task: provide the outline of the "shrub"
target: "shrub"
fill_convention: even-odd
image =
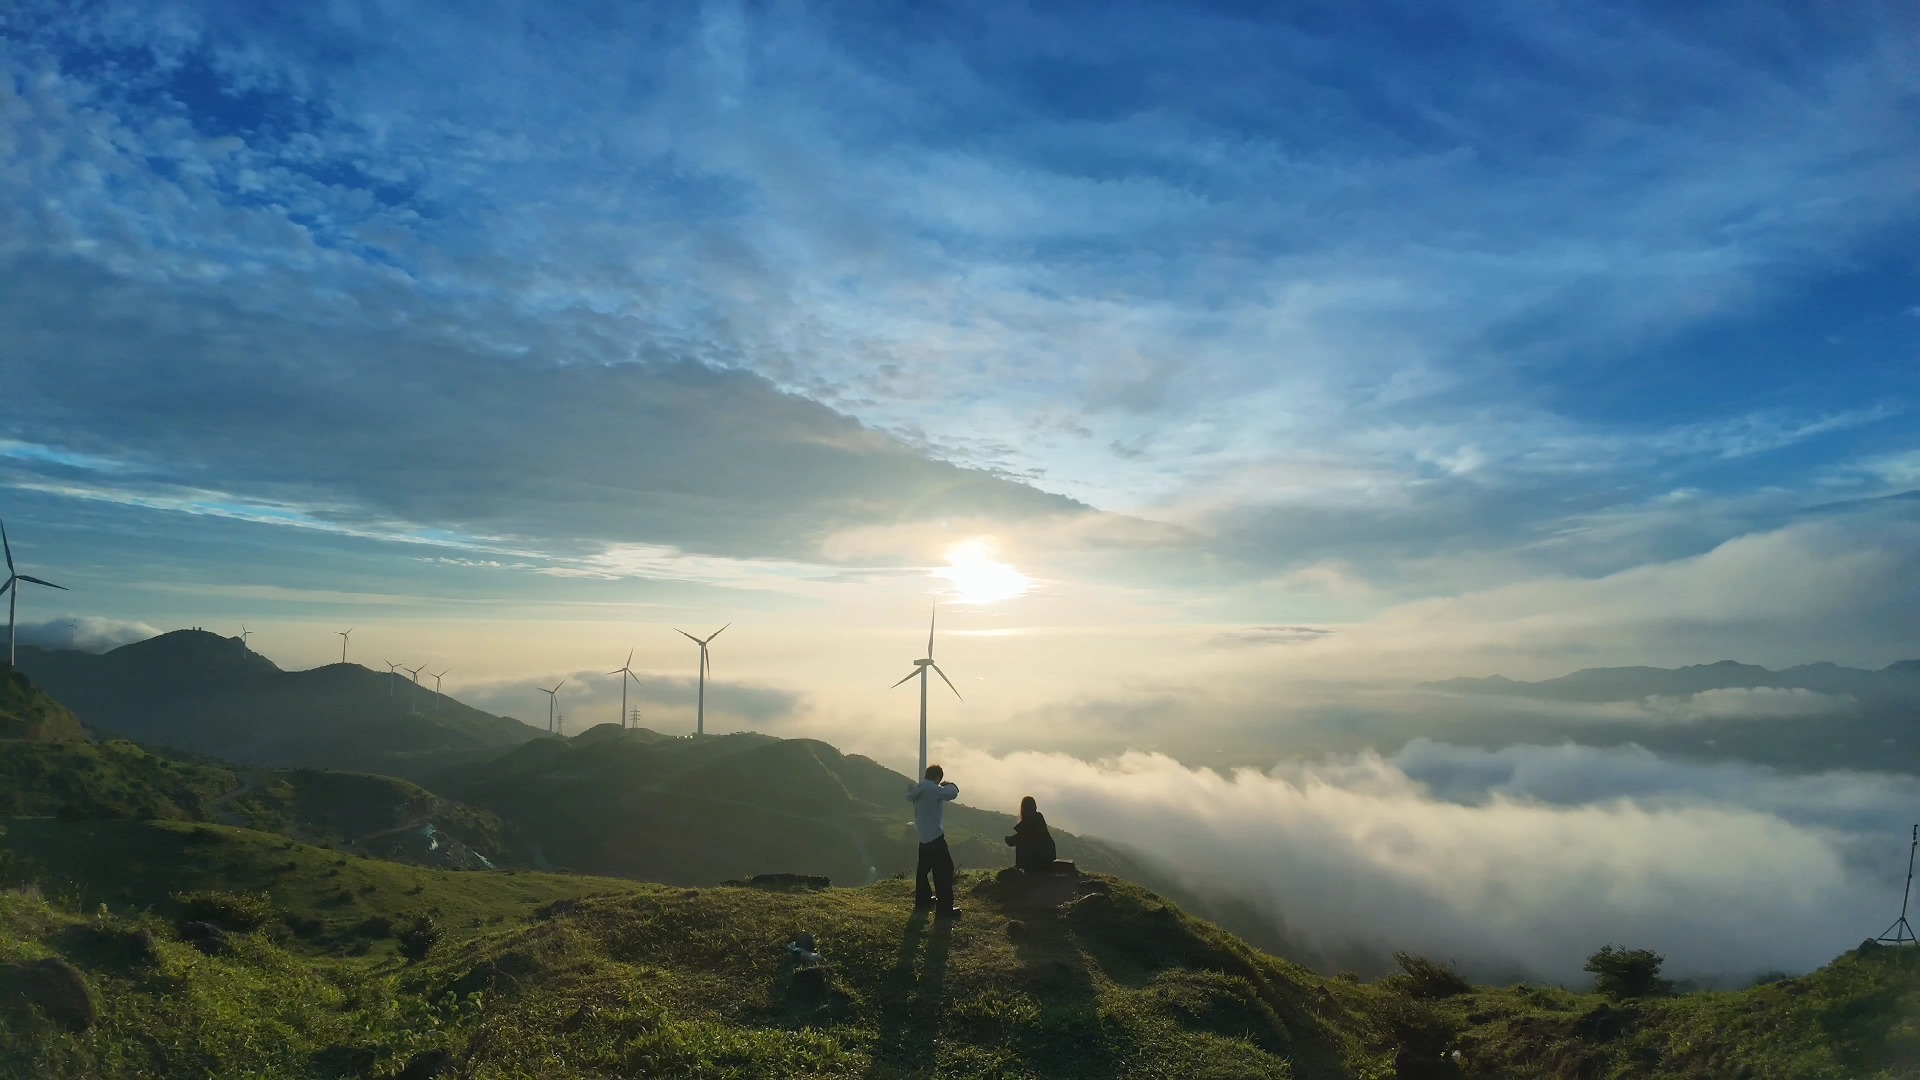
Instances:
[[[1595,991],[1617,999],[1656,996],[1663,996],[1672,992],[1672,981],[1658,977],[1665,957],[1647,949],[1627,949],[1623,946],[1607,945],[1590,956],[1582,969],[1595,975]]]
[[[172,898],[185,920],[213,923],[230,930],[243,931],[257,930],[275,921],[280,915],[267,894],[210,890],[198,890],[173,894]]]
[[[415,916],[409,924],[398,933],[398,947],[402,955],[413,962],[425,959],[440,939],[442,934],[441,928],[432,915],[423,913]]]
[[[1402,970],[1385,980],[1392,988],[1411,997],[1426,999],[1444,998],[1473,991],[1473,985],[1448,965],[1442,965],[1424,957],[1396,951],[1392,958]]]

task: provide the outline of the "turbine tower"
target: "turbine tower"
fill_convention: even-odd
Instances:
[[[700,650],[696,726],[696,734],[704,734],[704,685],[711,666],[708,645],[731,625],[730,622],[704,639],[697,638],[683,630],[675,630],[698,645]]]
[[[427,666],[423,664],[410,669],[403,666],[399,669],[409,671],[417,691],[419,674]],[[409,696],[409,714],[417,714],[417,693]]]
[[[557,693],[567,680],[563,678],[554,688],[538,688],[544,693],[548,694],[550,699],[549,706],[549,733],[555,733],[555,719],[557,712]]]
[[[440,705],[442,696],[441,691],[441,679],[451,669],[444,669],[439,673],[429,673],[435,682],[435,687],[434,714],[438,715],[440,711]]]
[[[622,703],[620,715],[622,727],[625,728],[628,713],[627,690],[629,681],[638,682],[637,676],[631,671],[631,662],[634,651],[630,649],[629,656],[622,668],[606,673],[610,675],[615,674],[622,674]]]
[[[347,663],[347,654],[348,644],[352,628],[347,631],[335,633],[343,638],[342,647],[342,657],[341,664]]]
[[[32,583],[66,591],[66,587],[35,577],[17,573],[11,554],[10,543],[6,536],[3,523],[0,523],[0,548],[4,548],[8,576],[4,585],[0,585],[0,593],[9,593],[9,652],[8,661],[10,666],[15,663],[17,601],[21,583]]]
[[[920,709],[919,770],[917,776],[924,777],[927,765],[928,670],[938,674],[954,693],[957,699],[964,700],[952,682],[933,660],[934,624],[937,613],[937,607],[930,617],[927,657],[914,661],[916,670],[892,686],[897,687],[918,676],[920,680]]]

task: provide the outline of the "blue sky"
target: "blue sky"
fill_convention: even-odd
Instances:
[[[762,680],[800,685],[818,623],[860,632],[913,623],[948,544],[983,535],[1036,582],[1027,598],[955,617],[973,629],[1063,631],[1181,640],[1178,682],[1212,671],[1206,647],[1236,626],[1309,626],[1238,663],[1379,666],[1417,654],[1448,671],[1566,667],[1593,660],[1889,659],[1920,647],[1913,548],[1920,483],[1920,65],[1910,4],[1743,5],[1674,14],[1667,5],[970,5],[40,4],[0,14],[0,503],[24,557],[75,593],[32,599],[39,616],[154,625],[273,622],[289,665],[324,661],[327,624],[416,619],[505,679],[569,663],[508,641],[521,621],[649,627],[735,610],[785,628]],[[1819,599],[1800,621],[1751,602],[1785,576]],[[1474,652],[1413,631],[1474,612]],[[1606,615],[1539,634],[1570,602]],[[1040,693],[1084,695],[1073,678]]]

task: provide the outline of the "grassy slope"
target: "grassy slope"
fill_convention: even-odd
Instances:
[[[73,916],[30,896],[0,893],[0,962],[60,952],[82,967],[103,1004],[100,1028],[74,1036],[18,1015],[0,1020],[0,1076],[390,1075],[419,1053],[446,1050],[451,1075],[476,1077],[783,1076],[1034,1078],[1371,1078],[1391,1076],[1402,1047],[1428,1060],[1458,1047],[1475,1077],[1759,1077],[1879,1080],[1913,1076],[1920,1051],[1920,949],[1847,956],[1805,978],[1737,993],[1702,994],[1623,1007],[1559,990],[1485,989],[1433,1003],[1412,998],[1394,985],[1326,980],[1255,950],[1126,883],[1106,878],[1061,911],[1015,909],[1004,886],[985,873],[966,876],[968,912],[951,930],[912,914],[906,881],[796,896],[727,888],[698,890],[540,875],[456,873],[334,857],[247,832],[168,823],[45,823],[40,845],[62,851],[101,850],[75,869],[111,875],[136,909],[165,873],[266,885],[280,902],[343,926],[364,911],[394,915],[439,906],[450,936],[424,964],[408,965],[380,951],[358,958],[332,930],[280,947],[255,937],[230,956],[208,959],[165,938],[149,962],[128,962],[123,944],[140,916]],[[799,981],[783,943],[802,929],[815,933],[832,973],[823,991]],[[533,914],[543,899],[588,894],[571,912]],[[123,860],[159,848],[170,852],[129,873]],[[348,893],[352,910],[334,911],[329,896]]]
[[[388,948],[384,938],[362,930],[368,919],[381,915],[397,921],[415,912],[434,910],[449,928],[469,930],[517,916],[557,899],[639,888],[636,883],[577,876],[512,871],[472,872],[427,869],[385,860],[353,856],[246,829],[184,822],[111,820],[69,821],[39,819],[7,821],[4,843],[11,854],[25,861],[43,887],[83,911],[105,902],[116,910],[174,913],[172,893],[204,889],[268,893],[287,918],[294,948],[314,952]]]
[[[58,702],[37,690],[23,673],[0,660],[0,740],[63,741],[83,740],[87,737],[80,723],[73,713]]]

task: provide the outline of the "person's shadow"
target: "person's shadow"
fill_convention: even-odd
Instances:
[[[911,1075],[931,1070],[935,1062],[937,1036],[944,1016],[944,982],[951,943],[951,922],[917,910],[907,921],[895,965],[880,987],[881,1001],[878,1034],[869,1076]],[[924,960],[916,974],[915,961],[924,946]]]

